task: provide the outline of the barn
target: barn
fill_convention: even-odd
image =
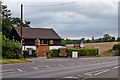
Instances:
[[[61,47],[61,37],[51,28],[37,28],[23,27],[22,31],[23,29],[23,50],[32,49],[37,50],[38,54],[39,52],[38,56],[46,56],[46,51],[48,51],[52,49],[57,49]],[[19,27],[13,27],[11,33],[10,32],[11,39],[16,39],[14,40],[20,41],[21,39],[21,28]],[[35,43],[36,40],[39,40],[40,44],[40,46],[36,46]]]

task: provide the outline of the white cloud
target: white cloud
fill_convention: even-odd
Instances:
[[[62,5],[57,5],[63,3],[64,2],[57,3],[59,2],[49,3],[43,3],[39,2],[35,3],[27,2],[23,2],[24,4],[24,19],[26,20],[30,20],[31,22],[31,26],[34,27],[47,27],[54,28],[61,36],[62,37],[77,37],[75,38],[84,37],[93,37],[91,36],[99,37],[103,36],[105,33],[109,33],[109,34],[117,36],[117,27],[118,19],[117,21],[118,13],[118,5],[116,0],[116,2],[112,0],[105,0],[109,2],[98,2],[97,0],[94,2],[89,2],[91,1],[85,2],[81,2],[72,4]],[[14,2],[12,3],[10,2],[6,5],[8,5],[9,9],[11,9],[13,13],[13,17],[14,16],[20,17],[20,6],[21,2]],[[57,6],[48,6],[50,5],[55,5]]]

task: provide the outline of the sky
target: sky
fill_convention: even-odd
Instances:
[[[12,2],[9,0],[4,0],[2,4],[6,4],[13,14],[11,15],[14,17],[20,17],[20,4],[23,4],[24,8],[24,21],[26,20],[31,22],[30,26],[34,28],[52,28],[63,38],[75,39],[79,39],[83,37],[87,39],[91,39],[92,37],[96,38],[103,37],[105,33],[106,34],[109,34],[116,37],[118,36],[118,1],[116,0],[97,0],[99,1],[91,0],[77,0],[71,1],[73,0],[65,1],[48,1],[32,0],[21,1],[17,0],[15,1],[13,0]]]

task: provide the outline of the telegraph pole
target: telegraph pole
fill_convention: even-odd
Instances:
[[[23,36],[23,29],[22,31],[23,25],[23,5],[21,3],[21,54],[23,58],[23,44],[22,46],[23,40],[22,42]]]

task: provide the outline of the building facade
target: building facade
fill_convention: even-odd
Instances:
[[[41,28],[37,28],[23,27],[22,31],[23,33],[23,50],[26,50],[30,48],[38,51],[39,53],[38,57],[39,56],[45,56],[45,52],[50,50],[53,49],[57,49],[61,47],[61,37],[52,29]],[[14,39],[18,41],[21,41],[21,28],[19,27],[13,27],[11,33],[10,32],[11,39]],[[36,39],[39,39],[40,46],[38,46],[36,47],[35,43]],[[44,54],[41,53],[43,53],[44,51]]]

